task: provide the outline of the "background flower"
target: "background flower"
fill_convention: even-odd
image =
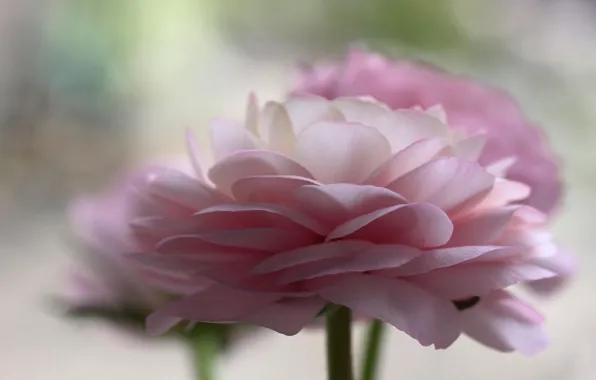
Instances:
[[[468,78],[451,75],[430,66],[406,61],[392,61],[378,54],[352,49],[345,61],[305,69],[299,74],[294,91],[299,94],[308,93],[319,95],[329,99],[345,96],[371,96],[395,109],[418,107],[427,108],[438,105],[444,107],[449,126],[467,133],[486,132],[488,139],[479,162],[486,164],[508,157],[515,157],[516,161],[508,172],[508,177],[532,186],[532,193],[523,202],[547,213],[552,211],[561,197],[562,185],[559,175],[558,160],[548,145],[544,134],[526,118],[514,100],[503,91],[483,85]]]
[[[155,272],[183,280],[196,290],[191,294],[165,306],[149,317],[148,324],[153,331],[164,331],[180,320],[255,323],[292,336],[309,324],[329,302],[347,306],[358,315],[380,319],[397,327],[425,345],[447,348],[471,321],[461,316],[480,314],[471,319],[494,325],[503,336],[524,332],[524,345],[509,339],[509,346],[482,336],[475,338],[500,350],[518,349],[529,354],[544,348],[546,340],[540,326],[542,320],[534,318],[513,328],[497,321],[518,316],[513,313],[467,312],[490,307],[493,293],[517,283],[558,276],[554,262],[559,253],[543,225],[547,218],[529,206],[511,206],[529,195],[529,186],[497,176],[504,168],[502,161],[485,168],[476,162],[486,139],[481,135],[466,136],[456,133],[441,121],[441,109],[395,111],[371,99],[343,98],[330,101],[314,96],[292,98],[284,103],[269,102],[260,110],[254,97],[250,97],[245,124],[217,119],[212,126],[213,165],[204,165],[193,139],[189,139],[190,155],[196,174],[189,175],[171,168],[155,168],[137,180],[138,197],[150,203],[155,213],[131,220],[134,235],[144,249],[132,256]]]

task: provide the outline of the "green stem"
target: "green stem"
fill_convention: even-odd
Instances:
[[[328,380],[353,380],[351,346],[351,310],[345,307],[340,307],[335,311],[327,313],[326,320],[327,354]]]
[[[199,380],[215,380],[215,371],[217,364],[217,359],[221,350],[220,338],[216,332],[210,329],[202,329],[191,336],[190,340],[193,348],[194,356],[196,379]]]
[[[374,380],[377,376],[380,358],[381,345],[382,345],[385,327],[382,321],[376,320],[370,324],[368,329],[366,345],[364,356],[361,379],[359,380]]]

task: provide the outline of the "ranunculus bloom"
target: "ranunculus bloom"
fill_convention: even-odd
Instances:
[[[125,255],[138,250],[137,242],[128,221],[156,213],[152,204],[144,201],[138,194],[135,188],[134,179],[146,172],[151,172],[152,167],[145,167],[129,173],[118,180],[105,192],[97,195],[81,197],[70,203],[68,213],[69,221],[75,236],[81,264],[72,271],[70,277],[69,300],[75,308],[88,308],[143,311],[148,312],[164,304],[174,297],[185,293],[184,281],[176,282],[167,276],[167,281],[153,271],[149,271]],[[181,164],[167,159],[167,164],[184,172],[190,172],[188,163]]]
[[[487,144],[478,162],[485,165],[508,157],[515,157],[516,161],[508,172],[508,178],[528,184],[532,189],[532,194],[522,202],[547,213],[551,212],[561,198],[562,186],[559,176],[557,159],[548,145],[544,134],[528,120],[514,101],[504,92],[465,78],[451,75],[431,67],[406,61],[391,61],[377,54],[371,54],[358,50],[353,50],[344,62],[326,65],[304,70],[300,73],[294,92],[298,94],[310,93],[330,99],[348,96],[371,96],[395,109],[418,107],[428,108],[439,104],[444,108],[449,125],[457,130],[469,133],[486,132]]]
[[[544,226],[545,216],[528,206],[511,205],[529,195],[529,186],[500,177],[507,164],[501,162],[486,168],[476,162],[484,144],[484,137],[454,134],[432,111],[393,110],[371,99],[346,98],[329,101],[319,97],[294,97],[285,103],[269,102],[261,111],[252,96],[245,123],[217,119],[212,126],[213,164],[200,157],[193,139],[189,138],[190,158],[197,172],[192,176],[168,167],[155,168],[136,179],[136,196],[145,203],[143,217],[129,221],[136,241],[131,257],[164,278],[196,285],[193,293],[170,303],[149,316],[148,325],[152,331],[163,331],[178,321],[242,322],[260,325],[291,336],[310,324],[328,302],[348,306],[358,315],[387,322],[426,345],[446,348],[463,332],[498,350],[519,350],[530,355],[544,347],[546,339],[537,313],[503,289],[518,283],[556,277],[558,252]]]

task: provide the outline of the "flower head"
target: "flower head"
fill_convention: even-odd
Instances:
[[[137,248],[132,257],[151,271],[196,286],[193,291],[151,314],[147,324],[152,331],[164,331],[178,321],[239,322],[257,324],[291,336],[307,325],[330,303],[348,306],[358,315],[386,321],[424,344],[445,348],[464,332],[497,349],[532,353],[544,347],[545,340],[540,317],[519,310],[533,310],[504,290],[515,283],[557,277],[557,267],[553,264],[559,253],[543,225],[546,217],[532,207],[511,205],[529,195],[529,186],[500,177],[506,166],[501,162],[487,168],[476,162],[483,149],[484,136],[455,133],[440,119],[440,109],[394,111],[385,105],[368,98],[342,98],[331,101],[315,96],[295,97],[283,103],[269,102],[261,110],[252,96],[244,123],[216,119],[211,128],[213,163],[201,158],[191,135],[189,141],[191,161],[196,169],[192,176],[168,167],[155,168],[136,179],[136,195],[149,203],[151,212],[130,221]],[[478,326],[486,326],[491,332],[479,332]]]
[[[418,107],[427,108],[438,105],[443,107],[450,127],[468,133],[486,132],[487,144],[478,162],[486,165],[506,158],[516,158],[507,174],[508,178],[528,184],[532,189],[532,194],[522,202],[547,213],[552,211],[561,198],[562,186],[558,171],[558,162],[541,131],[526,119],[519,107],[506,93],[465,78],[451,75],[427,66],[406,61],[391,61],[378,54],[372,54],[354,49],[344,62],[320,66],[301,71],[294,92],[298,94],[314,94],[330,99],[347,96],[371,96],[395,109]]]

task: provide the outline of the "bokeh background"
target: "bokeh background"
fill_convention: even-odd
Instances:
[[[66,321],[52,305],[51,298],[65,291],[65,274],[76,254],[69,243],[64,208],[68,200],[79,193],[100,190],[115,174],[137,162],[156,157],[181,154],[184,148],[183,129],[190,126],[202,137],[209,118],[219,115],[240,116],[248,91],[255,91],[263,98],[279,98],[289,86],[295,65],[341,56],[352,41],[402,57],[421,58],[458,73],[466,73],[513,92],[531,117],[545,128],[556,151],[562,156],[568,188],[564,206],[553,224],[559,240],[579,255],[583,272],[563,296],[538,303],[547,316],[553,343],[549,350],[533,358],[493,352],[463,338],[447,351],[437,352],[423,348],[397,331],[390,335],[381,379],[547,379],[593,380],[596,372],[596,276],[596,255],[592,255],[596,206],[596,0],[273,0],[0,0],[0,380],[192,379],[191,354],[175,341],[151,342],[117,331],[106,324]],[[245,342],[222,362],[222,379],[324,379],[324,345],[321,333],[309,332],[291,338],[265,333]]]

